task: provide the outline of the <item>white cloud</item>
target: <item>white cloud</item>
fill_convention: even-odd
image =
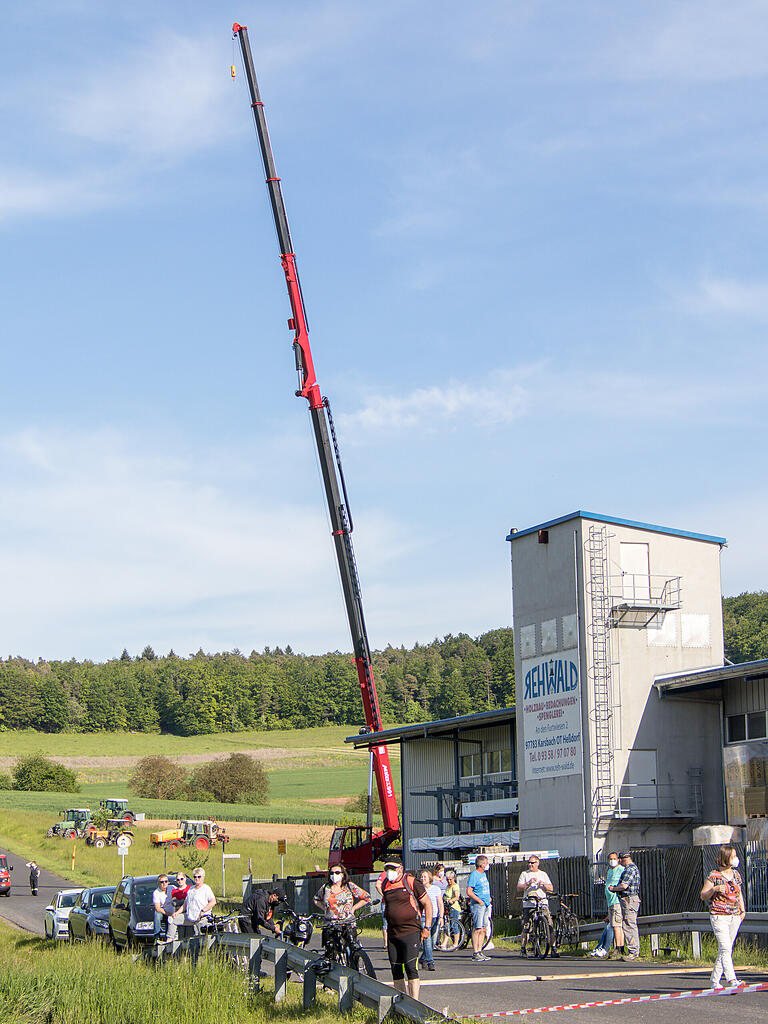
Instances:
[[[124,194],[125,184],[119,172],[76,171],[71,174],[58,176],[41,174],[20,169],[0,168],[0,221],[27,216],[45,215],[65,211],[70,214],[111,205],[120,193]]]
[[[643,7],[639,23],[625,22],[619,34],[597,56],[597,65],[608,69],[611,74],[620,79],[674,80],[700,82],[719,82],[768,76],[768,8],[763,0],[732,0],[727,5],[717,0],[666,0],[654,8]]]
[[[768,281],[747,281],[734,278],[704,276],[694,287],[683,291],[676,298],[676,302],[684,311],[698,315],[719,314],[765,320],[768,316]]]
[[[689,417],[695,409],[704,421],[730,414],[724,406],[728,397],[739,397],[739,404],[731,409],[732,416],[763,394],[762,385],[746,376],[725,381],[696,379],[686,372],[684,376],[665,369],[657,374],[639,372],[635,369],[608,371],[571,370],[543,362],[508,370],[501,370],[481,380],[449,383],[445,386],[420,387],[402,395],[371,395],[363,407],[354,412],[335,414],[351,444],[365,434],[418,430],[427,434],[460,427],[488,430],[546,412],[550,425],[560,419],[602,419],[608,416],[625,417],[628,409],[643,409],[643,415],[670,421]]]

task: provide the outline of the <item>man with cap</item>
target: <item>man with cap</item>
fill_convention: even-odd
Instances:
[[[252,889],[250,894],[243,902],[240,914],[249,918],[254,933],[258,933],[260,926],[277,936],[281,935],[281,928],[272,920],[274,908],[279,902],[286,900],[284,890],[278,886],[265,889]]]
[[[385,877],[381,884],[381,891],[387,922],[387,949],[395,988],[418,999],[420,986],[418,971],[418,958],[422,940],[430,934],[433,914],[432,903],[422,882],[411,873],[405,872],[402,863],[397,859],[388,859],[384,866]],[[424,914],[424,926],[421,921],[422,907]]]
[[[619,853],[620,864],[623,869],[621,877],[616,885],[609,887],[612,892],[618,894],[621,909],[622,923],[626,953],[622,959],[626,960],[633,960],[639,957],[639,934],[637,920],[640,902],[640,884],[641,880],[639,870],[632,860],[630,851],[624,850]]]

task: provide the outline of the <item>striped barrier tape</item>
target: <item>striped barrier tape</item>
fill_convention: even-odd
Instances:
[[[637,996],[543,1007],[502,1011],[486,1014],[473,1014],[454,1017],[455,1020],[489,1019],[493,1018],[569,1010],[592,1008],[678,999],[741,994],[748,994],[768,990],[768,983],[755,983],[714,989],[710,988],[705,989]]]

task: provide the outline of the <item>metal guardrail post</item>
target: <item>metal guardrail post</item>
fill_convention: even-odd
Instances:
[[[314,1003],[316,998],[317,979],[313,970],[309,969],[304,972],[302,998],[303,1008],[306,1012]]]
[[[275,1002],[280,1002],[285,998],[287,982],[287,950],[284,948],[275,948],[274,953],[274,979],[275,989],[274,996]]]
[[[257,938],[250,938],[248,953],[248,971],[252,986],[257,992],[260,987],[260,981],[262,954],[261,940]]]
[[[380,1024],[391,1010],[395,998],[394,996],[380,995],[378,999],[377,1014],[379,1024]]]
[[[350,1011],[354,1005],[355,997],[354,989],[350,983],[350,979],[346,976],[339,978],[338,995],[338,1008],[339,1012],[345,1013]]]
[[[692,954],[694,960],[701,960],[701,933],[697,931],[691,931],[692,947]]]

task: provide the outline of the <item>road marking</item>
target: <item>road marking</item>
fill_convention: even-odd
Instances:
[[[756,984],[718,989],[705,989],[620,998],[543,1007],[502,1011],[486,1014],[473,1014],[458,1016],[452,1019],[457,1020],[489,1019],[501,1017],[587,1008],[594,1008],[660,1001],[715,996],[729,996],[749,994],[768,990],[768,983],[758,983]]]
[[[447,984],[455,985],[466,984],[487,984],[491,983],[563,981],[629,977],[659,975],[664,976],[691,973],[711,973],[711,966],[703,967],[655,968],[627,970],[621,970],[575,974],[531,975],[484,976],[468,978],[460,978],[422,979],[421,986]]]

